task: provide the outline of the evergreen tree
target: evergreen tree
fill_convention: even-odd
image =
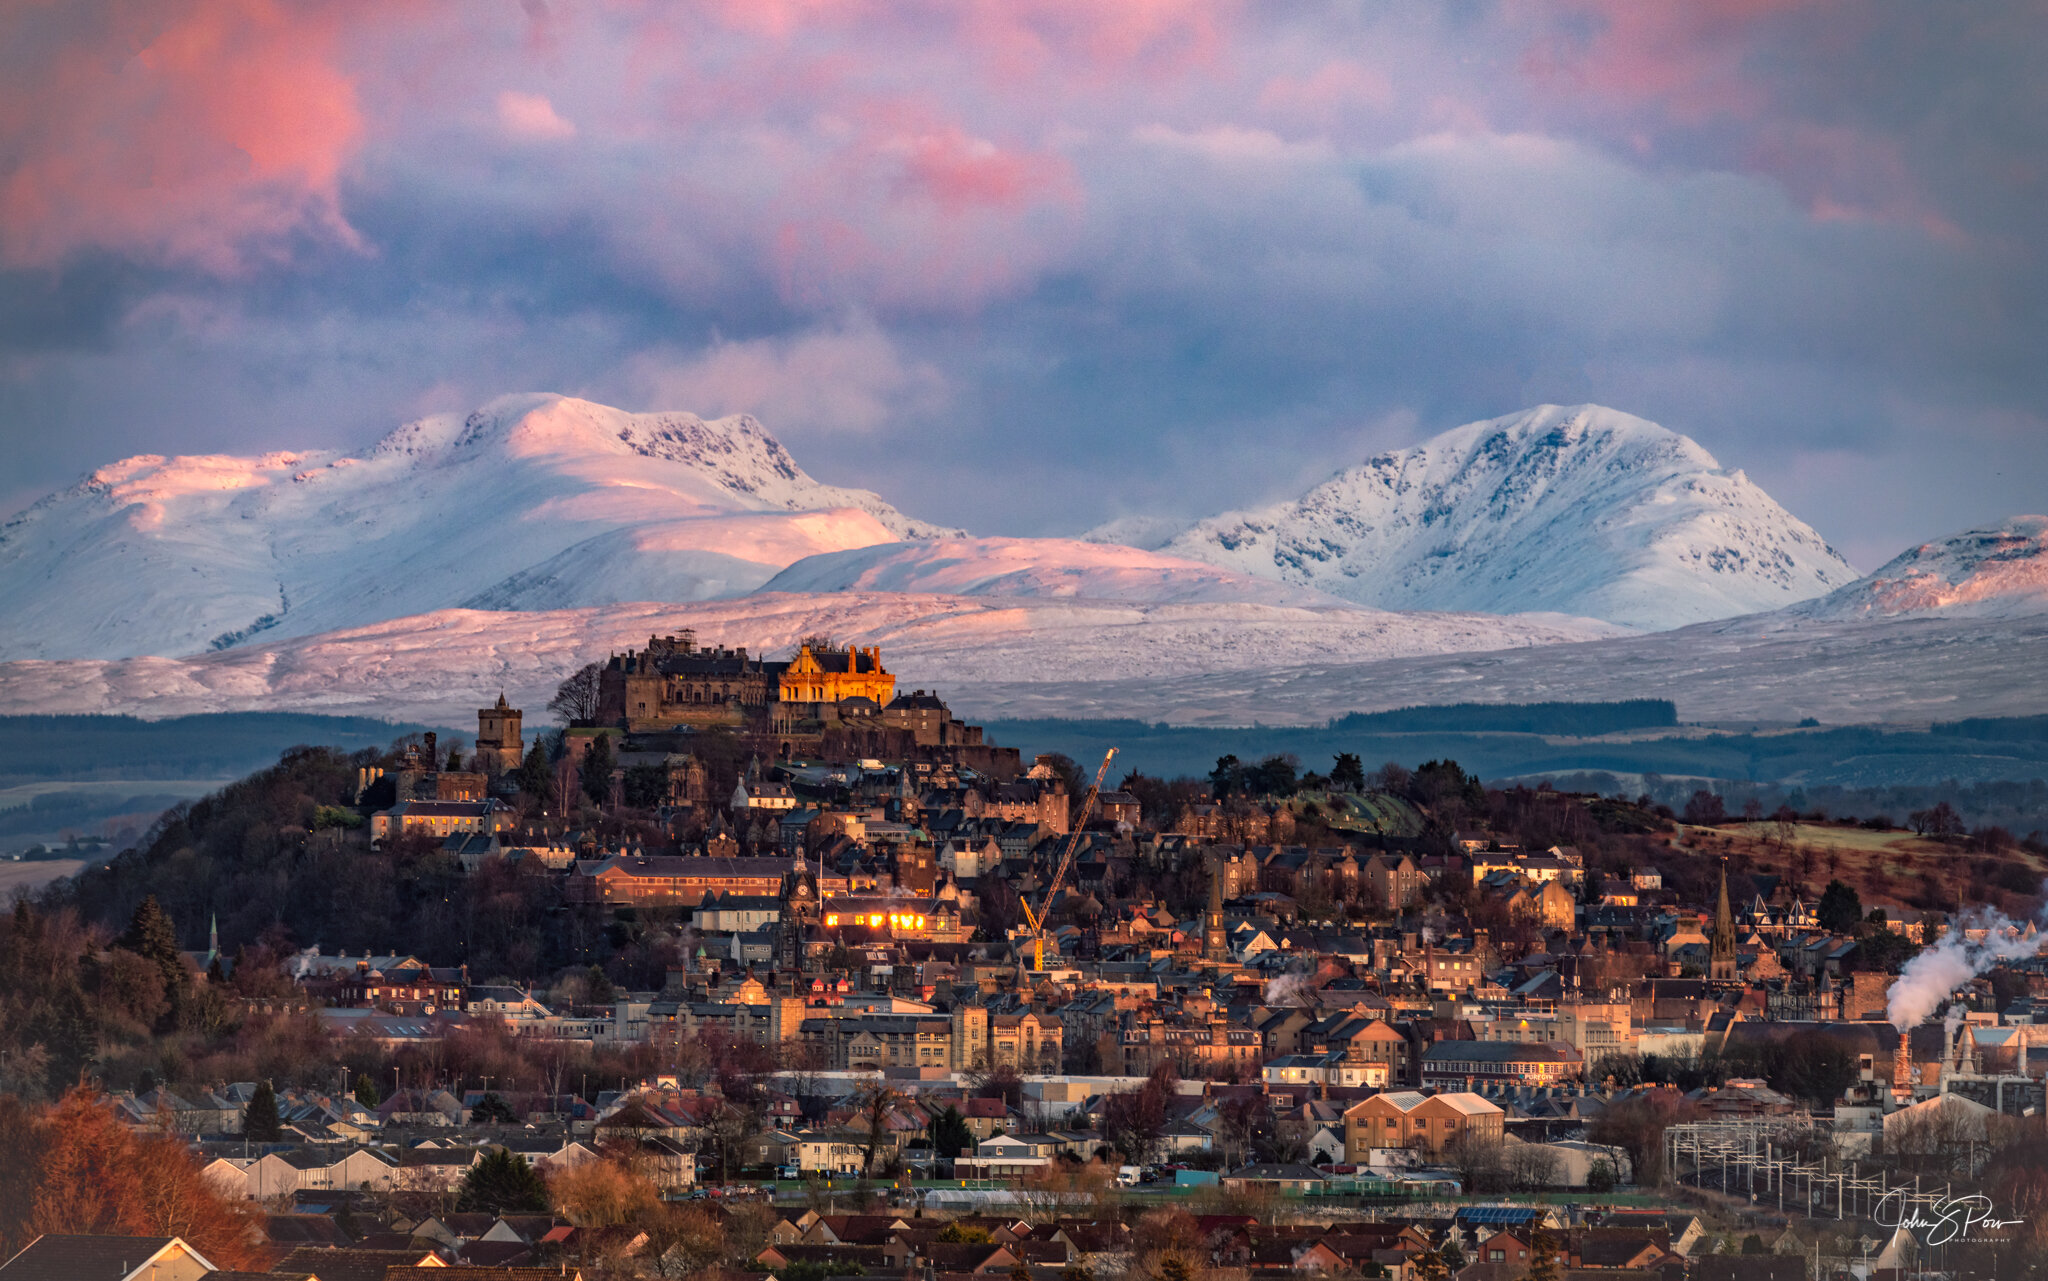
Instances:
[[[1525,1276],[1525,1281],[1559,1281],[1560,1274],[1555,1241],[1547,1230],[1538,1226],[1531,1239],[1531,1261],[1529,1269]]]
[[[462,1211],[500,1214],[546,1212],[549,1208],[546,1184],[524,1158],[503,1149],[494,1149],[471,1168],[462,1181],[457,1205]]]
[[[934,1152],[938,1156],[944,1158],[955,1158],[964,1150],[973,1146],[973,1136],[962,1115],[954,1106],[949,1105],[932,1123],[931,1134]]]
[[[553,771],[547,753],[540,742],[536,741],[527,752],[519,768],[517,777],[519,790],[532,801],[544,807],[551,803],[553,798]]]
[[[266,1080],[258,1083],[245,1112],[243,1132],[247,1139],[258,1142],[281,1142],[283,1137],[283,1129],[275,1095],[270,1083]]]
[[[353,1082],[352,1089],[353,1096],[358,1103],[365,1107],[374,1109],[382,1103],[382,1097],[374,1081],[366,1074],[358,1074]]]
[[[119,942],[120,946],[153,962],[161,976],[169,1006],[163,1021],[165,1026],[174,1025],[177,1012],[182,1006],[187,973],[184,959],[178,948],[173,924],[154,896],[150,894],[135,911],[128,930]]]
[[[1410,1274],[1413,1281],[1449,1281],[1451,1270],[1440,1251],[1432,1249],[1413,1255],[1410,1260]]]
[[[1337,753],[1329,779],[1332,789],[1340,791],[1359,792],[1364,790],[1365,780],[1361,757],[1352,753]]]
[[[1834,933],[1850,933],[1864,919],[1859,897],[1854,888],[1837,879],[1828,883],[1815,908],[1815,918],[1822,928]]]
[[[496,1123],[501,1124],[514,1124],[518,1122],[518,1117],[507,1103],[495,1092],[485,1094],[471,1111],[471,1121],[480,1124]]]
[[[583,792],[593,804],[601,807],[608,803],[610,797],[611,777],[614,761],[609,735],[599,734],[594,736],[579,766],[580,779]]]
[[[462,768],[462,756],[459,748],[451,747],[445,766],[447,772],[460,772]]]

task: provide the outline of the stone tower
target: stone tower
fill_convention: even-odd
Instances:
[[[1220,859],[1212,857],[1210,861],[1210,884],[1208,905],[1203,924],[1203,954],[1206,961],[1223,962],[1229,960],[1228,939],[1224,922]]]
[[[1710,981],[1732,982],[1738,981],[1735,931],[1729,899],[1725,861],[1721,873],[1713,934],[1711,940],[1709,976]]]
[[[522,736],[523,711],[510,707],[501,691],[494,707],[477,710],[479,730],[476,742],[474,770],[491,776],[515,771],[522,762],[524,751]]]
[[[818,918],[820,897],[818,883],[807,862],[799,856],[784,877],[781,890],[775,961],[777,968],[792,978],[806,969],[808,932]]]

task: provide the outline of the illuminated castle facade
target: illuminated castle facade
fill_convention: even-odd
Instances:
[[[882,668],[878,647],[850,648],[843,651],[814,651],[809,644],[803,644],[797,657],[785,666],[780,675],[778,699],[783,704],[806,704],[837,703],[850,698],[867,698],[883,709],[892,701],[896,679]]]
[[[770,660],[750,654],[746,648],[700,647],[692,631],[649,638],[645,648],[612,655],[601,670],[596,725],[624,728],[630,735],[682,730],[729,730],[745,737],[763,758],[813,757],[933,761],[971,767],[1000,781],[1021,773],[1017,751],[985,743],[981,728],[956,720],[941,700],[921,689],[898,696],[895,676],[885,669],[878,647],[841,647],[806,641],[791,660]]]

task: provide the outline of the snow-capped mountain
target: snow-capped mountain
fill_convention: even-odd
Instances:
[[[1695,441],[1648,421],[1607,408],[1545,406],[1453,429],[1419,446],[1383,454],[1335,476],[1295,501],[1203,519],[1168,538],[1138,522],[1118,522],[1091,532],[1092,540],[1131,538],[1164,552],[1316,589],[1359,603],[1390,609],[1552,611],[1654,630],[1773,609],[1825,594],[1856,579],[1856,571],[1821,538],[1738,471],[1724,469]]]
[[[970,596],[1079,598],[1146,603],[1244,603],[1348,608],[1348,603],[1314,590],[1257,578],[1205,563],[1119,545],[1060,539],[948,538],[876,545],[814,555],[790,565],[761,589],[767,593],[877,592],[936,593]]]
[[[42,500],[0,531],[0,657],[119,657],[228,649],[255,636],[304,635],[462,604],[537,609],[644,599],[688,600],[745,593],[812,553],[953,533],[908,519],[874,494],[817,483],[751,416],[707,421],[685,413],[634,414],[558,395],[518,395],[496,399],[470,415],[438,415],[402,426],[361,454],[277,452],[256,456],[134,457],[98,470],[77,486]]]
[[[2020,514],[1993,525],[1919,545],[1898,556],[1868,576],[1820,598],[1793,607],[1788,613],[1818,619],[1862,619],[1929,616],[1984,618],[2018,618],[2048,613],[2048,516]]]

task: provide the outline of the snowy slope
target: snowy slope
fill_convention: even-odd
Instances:
[[[681,412],[638,415],[555,395],[501,397],[470,415],[438,415],[401,427],[361,454],[279,452],[252,457],[135,457],[98,470],[79,485],[41,501],[0,531],[0,657],[100,657],[189,653],[244,644],[252,637],[302,635],[476,601],[541,609],[658,596],[680,599],[751,591],[792,561],[817,552],[950,533],[910,520],[871,493],[822,485],[803,472],[758,422],[745,415],[709,422]]]
[[[762,590],[801,593],[877,591],[988,596],[1077,598],[1153,603],[1214,603],[1235,601],[1275,605],[1344,607],[1346,603],[1320,592],[1255,578],[1208,564],[1117,545],[1058,539],[952,538],[877,545],[824,553],[796,562],[776,576]]]
[[[1545,407],[1463,426],[1414,448],[1383,454],[1336,476],[1292,502],[1204,519],[1167,540],[1136,522],[1116,522],[1089,535],[1100,540],[1135,535],[1164,551],[1388,609],[1482,610],[1503,613],[1546,610],[1654,629],[1772,609],[1824,594],[1857,578],[1855,572],[1825,541],[1737,471],[1725,470],[1697,443],[1651,422],[1599,406]]]
[[[747,646],[751,652],[787,656],[801,637],[817,633],[880,647],[901,688],[938,688],[965,707],[976,705],[975,690],[999,681],[1026,681],[1046,692],[1074,691],[1064,706],[1083,716],[1090,702],[1078,677],[1118,680],[1207,676],[1254,683],[1264,668],[1580,642],[1617,634],[1610,626],[1561,618],[1394,614],[1356,608],[1305,608],[1241,603],[1139,604],[1079,600],[846,592],[809,595],[766,594],[689,605],[641,604],[523,613],[447,610],[300,638],[261,637],[242,647],[188,658],[0,662],[0,713],[127,712],[152,717],[230,710],[298,710],[358,713],[462,725],[502,689],[538,723],[545,700],[565,674],[584,663],[687,626],[704,641]]]
[[[520,614],[454,610],[188,658],[0,663],[0,714],[125,712],[154,717],[209,711],[298,710],[380,715],[464,727],[503,688],[537,725],[547,693],[579,663],[679,629],[779,656],[812,631],[877,645],[905,688],[938,688],[958,712],[979,718],[1061,716],[1218,725],[1320,725],[1334,714],[1425,704],[1672,697],[1683,721],[1792,720],[1810,715],[1832,725],[2048,713],[2048,683],[2014,676],[2048,669],[2048,617],[1807,619],[1782,611],[1652,634],[1601,638],[1582,625],[1475,615],[1419,615],[1230,604],[1141,606],[1085,601],[844,593],[807,596],[764,595],[685,606],[644,604]]]
[[[1779,615],[1752,616],[1585,644],[1287,664],[1246,671],[1144,675],[1056,683],[1019,677],[981,682],[959,689],[956,704],[982,717],[1054,717],[1128,718],[1192,725],[1322,725],[1333,713],[1468,702],[1601,701],[1645,697],[1672,698],[1682,721],[1789,723],[1810,716],[1825,724],[1916,723],[1970,717],[2048,715],[2048,683],[2029,674],[2048,670],[2048,614],[2008,618],[1805,620],[1792,627]]]
[[[1865,619],[1915,617],[2015,618],[2048,614],[2048,517],[2021,514],[1994,525],[1929,542],[1908,550],[1870,575],[1818,599],[1792,607],[1788,613],[1819,619]]]

